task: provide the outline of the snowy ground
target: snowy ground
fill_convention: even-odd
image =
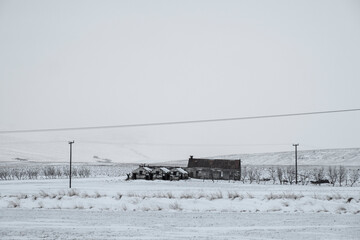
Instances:
[[[243,184],[239,182],[194,180],[173,182],[165,181],[126,181],[122,178],[90,178],[86,179],[73,179],[73,190],[68,189],[68,179],[13,181],[0,181],[0,239],[56,238],[65,239],[81,238],[106,239],[116,238],[129,239],[165,239],[184,238],[203,239],[244,237],[250,239],[285,239],[292,236],[296,239],[357,239],[360,233],[360,187],[350,187],[274,185]]]
[[[0,217],[0,233],[1,239],[98,239],[328,239],[345,240],[357,239],[360,233],[359,222],[359,215],[334,215],[323,213],[311,213],[307,214],[301,213],[294,214],[286,213],[249,213],[177,212],[160,211],[154,212],[143,212],[91,211],[71,210],[15,209],[2,209]]]

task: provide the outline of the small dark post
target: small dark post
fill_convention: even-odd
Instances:
[[[295,148],[295,173],[296,177],[295,175],[296,184],[298,184],[298,179],[297,174],[298,176],[297,172],[298,174],[297,169],[297,147],[300,145],[298,144],[293,144],[293,145]]]
[[[70,164],[69,179],[69,188],[71,188],[71,184],[72,170],[72,145],[74,142],[75,141],[70,141],[68,142],[70,146]]]

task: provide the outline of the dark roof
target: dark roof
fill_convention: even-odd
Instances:
[[[190,168],[195,167],[212,168],[231,169],[240,169],[240,160],[236,160],[218,159],[206,159],[194,158],[190,157],[189,159],[188,166]]]

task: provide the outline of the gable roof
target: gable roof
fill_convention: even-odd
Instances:
[[[147,167],[143,167],[144,170],[151,172],[153,170],[151,168]]]
[[[188,164],[188,168],[195,167],[213,168],[230,169],[240,169],[240,160],[236,160],[218,159],[206,159],[194,158],[190,157]]]
[[[151,172],[152,170],[152,169],[148,167],[141,166],[131,172],[135,173],[138,172],[142,170],[144,170],[146,172]]]
[[[159,169],[166,173],[170,172],[170,170],[164,167],[162,167]]]
[[[188,172],[181,168],[176,168],[175,170],[183,174],[187,174]]]

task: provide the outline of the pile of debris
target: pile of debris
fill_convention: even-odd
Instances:
[[[176,167],[152,166],[146,165],[144,164],[139,166],[137,169],[133,170],[130,177],[128,174],[128,178],[134,179],[139,179],[154,180],[158,179],[163,180],[177,180],[188,179],[188,172],[183,169],[184,168]]]

